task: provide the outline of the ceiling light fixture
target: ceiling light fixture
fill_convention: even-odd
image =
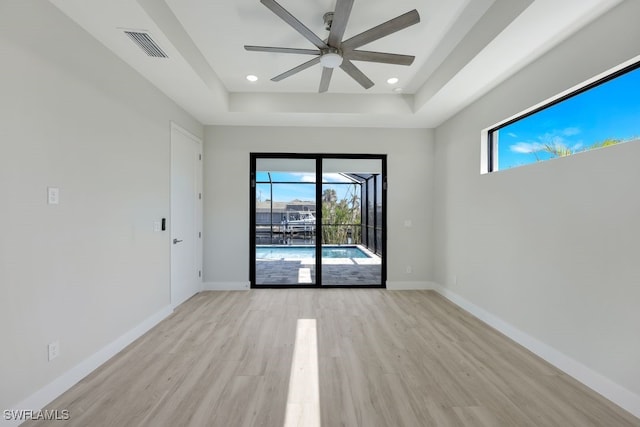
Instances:
[[[258,79],[258,77],[254,75],[247,75],[246,78],[249,82],[256,82]]]
[[[387,81],[388,84],[393,85],[397,83],[398,83],[399,79],[395,77],[391,77],[393,78],[389,78]]]
[[[322,53],[320,58],[320,62],[324,67],[333,69],[338,67],[343,63],[343,58],[339,50],[334,48],[328,48]]]
[[[395,87],[397,88],[393,88],[393,92],[398,93],[402,93],[403,91],[404,90],[400,87]]]

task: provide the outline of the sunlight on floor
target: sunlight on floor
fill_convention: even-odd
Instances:
[[[284,427],[320,427],[319,379],[318,374],[318,363],[316,319],[298,319],[297,326],[295,344],[292,363]]]
[[[310,268],[299,268],[298,275],[298,283],[312,283],[311,270]]]

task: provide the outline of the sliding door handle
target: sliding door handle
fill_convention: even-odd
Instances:
[[[173,239],[173,244],[176,244],[181,242],[184,240],[180,240],[176,238]]]

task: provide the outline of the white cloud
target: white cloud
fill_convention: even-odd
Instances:
[[[298,177],[299,177],[301,182],[312,183],[316,182],[315,181],[315,173],[292,173],[291,175]]]
[[[579,128],[575,127],[567,127],[569,128],[565,128],[561,133],[565,136],[573,136],[578,134],[582,132],[581,131]]]
[[[518,142],[510,146],[511,151],[524,154],[528,154],[536,152],[541,150],[545,147],[542,144],[534,142]]]

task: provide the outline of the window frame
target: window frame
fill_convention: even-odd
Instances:
[[[482,142],[481,155],[481,174],[497,172],[505,169],[496,169],[497,163],[497,146],[498,142],[495,136],[496,132],[510,125],[579,95],[601,85],[640,68],[640,56],[637,56],[584,82],[539,103],[482,131],[481,144]]]

